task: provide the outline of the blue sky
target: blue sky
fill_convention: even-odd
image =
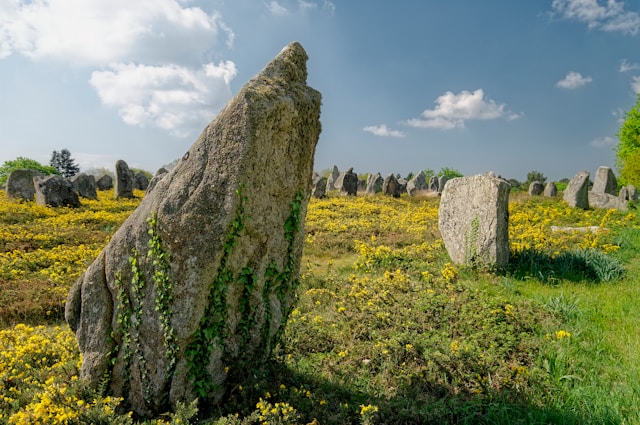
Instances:
[[[299,41],[308,53],[309,84],[323,94],[322,131],[316,151],[315,170],[354,167],[355,172],[407,173],[428,169],[455,168],[467,176],[491,171],[523,181],[529,171],[536,170],[555,180],[586,170],[593,174],[599,165],[614,166],[618,130],[625,113],[635,104],[640,88],[640,0],[449,1],[233,0],[0,0],[0,163],[23,156],[48,164],[52,151],[67,148],[83,169],[110,167],[119,159],[152,172],[182,155],[235,92],[291,41]]]

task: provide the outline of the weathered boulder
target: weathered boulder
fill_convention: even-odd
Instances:
[[[224,394],[264,364],[283,329],[294,302],[304,235],[303,224],[310,192],[314,153],[320,131],[320,93],[306,85],[306,53],[300,44],[293,42],[237,93],[171,171],[165,175],[145,197],[82,276],[74,284],[67,298],[65,318],[76,334],[82,358],[80,376],[94,386],[103,383],[111,394],[123,398],[126,407],[145,416],[157,414],[183,401],[188,402],[198,397],[206,407],[221,401]]]
[[[594,178],[593,185],[590,192],[597,193],[605,193],[613,195],[617,195],[617,181],[615,176],[611,168],[606,166],[600,166],[597,170]]]
[[[149,178],[142,172],[139,172],[134,174],[134,189],[145,191],[147,190],[150,182]]]
[[[337,166],[334,165],[330,175],[328,176],[327,181],[327,185],[326,190],[327,192],[339,189],[335,186],[335,183],[341,174]]]
[[[400,197],[400,186],[395,176],[391,173],[383,180],[382,191],[383,195],[389,195],[397,198]]]
[[[402,178],[397,178],[398,185],[398,189],[400,194],[408,192],[407,191],[407,187],[408,181],[404,178],[400,177]]]
[[[539,181],[534,181],[530,183],[528,190],[529,195],[533,196],[537,196],[543,193],[543,192],[545,188],[543,184]]]
[[[118,160],[115,165],[116,175],[114,187],[115,198],[133,198],[134,196],[133,191],[135,183],[135,177],[133,172],[129,168],[127,163],[123,160]]]
[[[60,175],[50,175],[46,177],[34,177],[34,185],[36,190],[35,195],[36,204],[41,205],[47,205],[55,207],[63,206],[76,207],[80,206],[79,196],[71,182]]]
[[[353,172],[353,168],[349,168],[348,170],[340,175],[336,181],[336,187],[339,191],[340,195],[347,196],[356,196],[358,187],[358,178],[357,174]]]
[[[318,175],[313,181],[312,185],[311,194],[314,198],[322,198],[326,196],[327,178]]]
[[[441,196],[439,211],[439,228],[447,250],[453,262],[460,264],[472,264],[490,267],[503,267],[508,264],[509,256],[508,221],[508,202],[510,186],[507,181],[490,173],[480,175],[456,178],[448,181]]]
[[[365,194],[369,195],[373,195],[382,191],[382,187],[384,182],[384,180],[379,172],[374,173],[376,174],[369,174],[367,181],[367,186]]]
[[[629,185],[621,187],[618,196],[621,200],[628,201],[637,202],[638,200],[638,193],[634,185],[630,184]]]
[[[595,208],[616,209],[622,211],[628,211],[628,201],[622,200],[617,196],[607,193],[589,191],[588,195],[589,199],[589,206]]]
[[[589,200],[588,196],[589,188],[589,179],[590,175],[588,171],[580,171],[569,182],[564,192],[563,199],[567,202],[569,206],[585,209],[589,209]]]
[[[8,199],[18,199],[33,200],[36,190],[34,183],[34,178],[44,177],[44,174],[38,171],[30,169],[15,169],[8,175],[5,188]]]
[[[104,175],[102,176],[96,180],[96,186],[97,190],[101,190],[101,191],[113,189],[113,178],[109,175]]]
[[[426,175],[424,171],[421,171],[411,179],[407,184],[407,193],[411,196],[415,196],[422,191],[426,190],[427,186]]]
[[[545,187],[543,192],[543,196],[548,197],[553,197],[557,196],[557,187],[555,183],[556,182],[548,182]]]
[[[358,180],[358,184],[357,191],[360,193],[364,193],[366,189],[367,184],[367,180],[363,178],[359,178]]]
[[[93,200],[97,199],[96,183],[94,175],[88,175],[84,173],[80,173],[71,177],[70,181],[80,197]]]

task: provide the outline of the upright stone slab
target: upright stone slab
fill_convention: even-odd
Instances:
[[[88,199],[97,200],[96,182],[94,176],[83,173],[80,173],[73,176],[70,180],[73,186],[78,193],[79,196]]]
[[[417,175],[412,178],[407,184],[407,193],[411,196],[415,196],[422,191],[426,190],[427,186],[426,175],[424,171],[420,171]]]
[[[569,206],[585,209],[589,208],[588,190],[589,188],[589,179],[590,175],[588,171],[580,171],[569,182],[564,192],[563,199],[567,202]]]
[[[111,176],[107,175],[104,175],[102,176],[96,180],[96,186],[97,190],[101,190],[101,191],[113,189],[113,180]]]
[[[41,205],[46,205],[55,207],[66,206],[74,208],[80,206],[79,196],[76,190],[73,186],[71,182],[60,175],[50,175],[42,178],[34,177],[34,185],[36,190],[35,197],[36,204]]]
[[[389,195],[397,198],[400,197],[400,186],[396,178],[392,172],[383,180],[382,193],[385,195]]]
[[[539,181],[534,181],[530,183],[528,190],[529,195],[532,196],[537,196],[543,193],[545,186]]]
[[[367,186],[365,194],[369,195],[373,195],[382,191],[382,187],[384,182],[384,180],[379,172],[374,173],[376,174],[369,174],[367,181]]]
[[[437,176],[431,176],[428,183],[428,190],[434,192],[438,192],[439,188],[439,181]]]
[[[555,197],[557,194],[557,187],[555,183],[553,182],[548,182],[545,187],[544,189],[543,196],[548,197]]]
[[[331,173],[327,179],[327,185],[326,190],[327,192],[332,191],[337,189],[335,185],[336,180],[338,179],[341,173],[339,171],[338,166],[334,165]]]
[[[326,195],[327,178],[318,175],[313,181],[312,184],[311,195],[315,198],[324,198]]]
[[[34,183],[34,178],[44,177],[44,174],[38,171],[30,169],[16,169],[10,172],[5,186],[7,197],[10,199],[18,199],[33,200],[36,190]]]
[[[358,178],[357,174],[353,172],[353,168],[349,168],[349,169],[340,175],[336,182],[336,186],[339,190],[340,195],[347,196],[357,196]]]
[[[133,172],[129,168],[127,163],[123,160],[118,160],[115,165],[116,175],[114,186],[115,198],[133,198],[134,196],[133,191],[135,183],[135,177]]]
[[[142,172],[139,172],[134,174],[134,189],[145,191],[147,190],[150,183],[150,181],[148,177]]]
[[[307,85],[306,54],[301,45],[293,42],[238,92],[171,171],[164,176],[146,196],[83,275],[74,284],[67,298],[65,318],[75,333],[82,356],[80,376],[94,386],[104,382],[110,394],[124,398],[125,405],[141,415],[155,415],[182,401],[189,402],[197,397],[206,405],[219,402],[225,393],[266,362],[293,306],[304,237],[303,223],[310,194],[314,152],[320,131],[321,94]]]
[[[616,196],[617,194],[617,181],[615,176],[611,168],[606,166],[602,166],[597,169],[594,179],[593,186],[591,189],[592,192],[597,193],[605,193]]]
[[[453,262],[459,264],[473,264],[491,267],[503,267],[508,264],[509,256],[508,221],[508,202],[510,186],[507,181],[490,173],[475,176],[455,178],[448,181],[441,196],[439,211],[439,228],[447,250]]]
[[[442,193],[446,184],[448,180],[448,179],[445,175],[438,177],[438,189],[439,193]]]

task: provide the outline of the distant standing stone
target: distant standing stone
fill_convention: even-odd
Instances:
[[[143,172],[139,172],[134,174],[134,189],[143,190],[141,191],[146,191],[149,185],[149,179]]]
[[[407,193],[411,196],[415,196],[421,191],[423,191],[427,189],[426,175],[424,171],[421,171],[411,179],[407,184]]]
[[[593,186],[591,189],[591,192],[598,193],[607,193],[613,195],[617,195],[617,180],[611,168],[606,166],[602,166],[597,169],[594,179]]]
[[[445,175],[438,177],[438,192],[442,193],[446,184],[448,180],[448,179]]]
[[[569,206],[585,209],[585,210],[589,208],[589,201],[588,194],[590,173],[587,171],[580,171],[569,182],[564,192],[563,199],[567,202]]]
[[[529,195],[533,196],[537,196],[543,193],[544,189],[544,188],[543,184],[539,181],[534,181],[530,183],[528,191]]]
[[[326,196],[327,178],[318,175],[313,182],[312,187],[311,196],[315,198],[323,198]]]
[[[366,189],[365,194],[369,195],[373,195],[382,191],[382,187],[384,182],[384,180],[379,172],[374,173],[376,174],[369,174],[367,181],[367,185]]]
[[[336,180],[338,179],[341,174],[337,166],[335,165],[334,165],[330,174],[328,178],[327,179],[327,185],[326,190],[327,192],[332,191],[338,189],[335,185]]]
[[[382,188],[382,192],[384,195],[388,195],[392,196],[396,198],[400,197],[400,186],[396,178],[393,173],[390,173],[384,180]]]
[[[106,174],[97,179],[96,182],[96,186],[97,190],[101,190],[101,191],[113,189],[113,180],[111,176]]]
[[[73,176],[70,180],[72,184],[78,193],[79,196],[88,199],[97,200],[97,195],[95,177],[92,175],[88,175],[84,173],[80,173]]]
[[[60,175],[51,175],[42,178],[34,177],[34,183],[36,191],[35,196],[36,204],[41,205],[47,205],[55,207],[65,206],[72,207],[79,207],[80,203],[78,194],[71,182]]]
[[[30,169],[14,169],[8,176],[5,188],[8,199],[18,199],[33,200],[36,190],[34,183],[34,178],[44,177],[44,174],[38,171]]]
[[[442,194],[439,209],[439,228],[447,250],[453,262],[459,264],[473,264],[492,267],[503,267],[508,264],[509,256],[508,221],[508,202],[510,186],[507,181],[490,173],[475,176],[455,178],[448,181]]]
[[[116,199],[117,198],[133,198],[134,196],[133,191],[135,183],[134,178],[134,174],[129,168],[127,163],[123,160],[118,160],[115,165],[116,175],[114,189]]]
[[[553,197],[557,196],[557,187],[555,183],[553,182],[548,182],[545,187],[544,189],[543,196],[548,197]]]
[[[358,178],[357,174],[353,172],[353,168],[349,168],[346,172],[342,173],[342,175],[338,178],[339,188],[339,193],[344,196],[356,196],[358,187]],[[338,185],[335,187],[338,188]]]
[[[428,190],[434,192],[438,192],[439,186],[438,176],[431,176],[428,183]]]

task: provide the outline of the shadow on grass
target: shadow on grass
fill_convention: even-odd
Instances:
[[[553,407],[541,407],[514,393],[506,393],[489,396],[470,396],[452,395],[444,388],[425,380],[413,383],[390,399],[351,388],[349,384],[339,385],[307,374],[294,371],[278,361],[273,361],[262,377],[255,377],[254,382],[240,389],[236,386],[223,406],[219,406],[208,413],[215,417],[239,414],[239,419],[218,422],[228,424],[240,424],[243,417],[249,417],[256,409],[256,404],[261,398],[270,403],[270,408],[282,412],[282,402],[295,408],[299,416],[295,422],[273,417],[267,419],[267,423],[334,424],[527,424],[620,424],[624,421],[613,412],[608,411],[605,416],[594,416],[592,412],[576,413]],[[378,408],[368,409],[362,406],[375,406]],[[217,422],[204,421],[208,424]],[[281,404],[279,410],[276,403]]]
[[[537,279],[544,283],[554,283],[561,280],[567,280],[577,282],[587,282],[594,283],[607,282],[622,278],[625,272],[623,264],[618,260],[598,250],[590,249],[580,249],[563,252],[556,256],[551,256],[542,252],[528,249],[512,253],[507,269],[506,273],[518,279],[532,278]]]

